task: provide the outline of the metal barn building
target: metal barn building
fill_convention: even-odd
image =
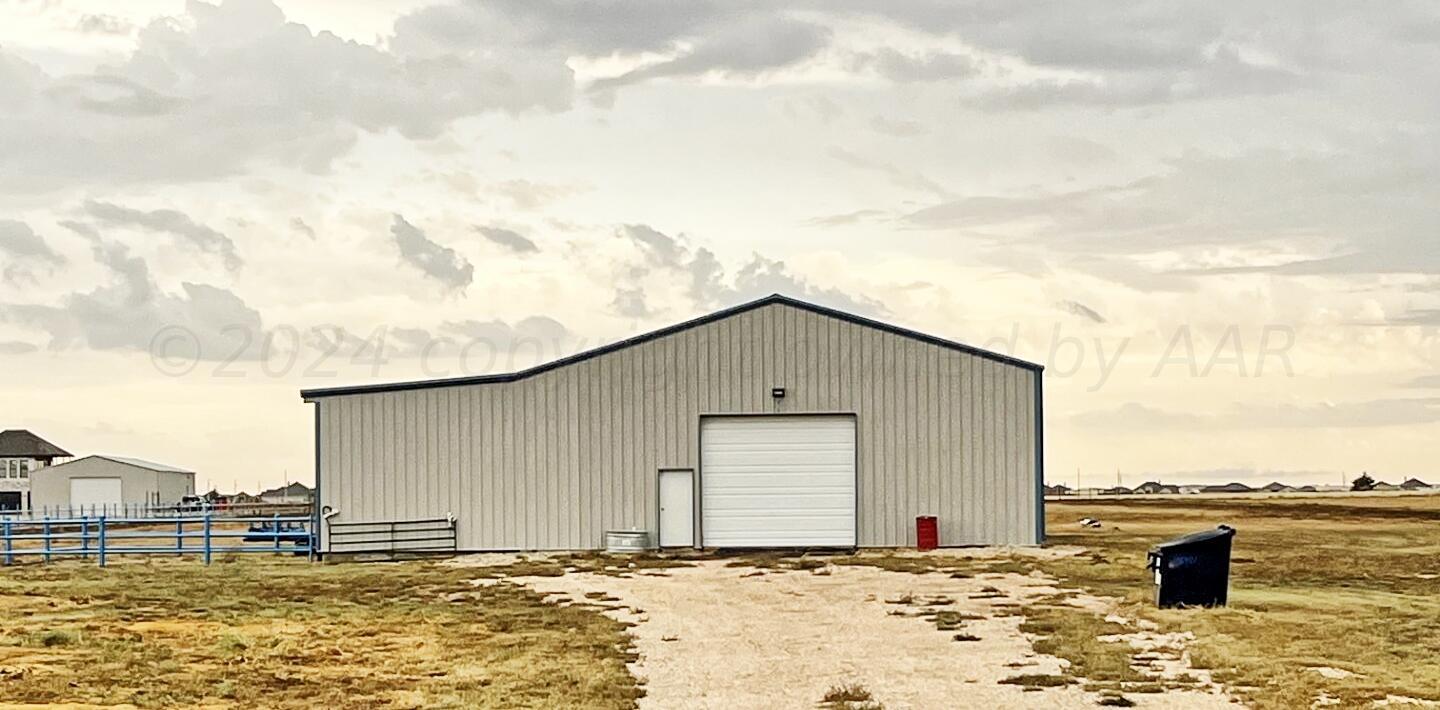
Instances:
[[[450,379],[306,390],[301,397],[315,406],[317,512],[331,524],[455,517],[456,544],[460,550],[567,550],[602,548],[606,530],[647,530],[652,544],[668,547],[891,547],[915,545],[915,517],[937,516],[940,545],[1037,544],[1043,539],[1042,366],[779,295],[772,296],[516,373]],[[321,524],[321,551],[329,551],[329,525]]]
[[[92,455],[42,469],[32,475],[32,504],[36,513],[55,515],[90,513],[115,515],[144,513],[145,509],[172,505],[195,493],[195,472],[133,458],[102,455]]]

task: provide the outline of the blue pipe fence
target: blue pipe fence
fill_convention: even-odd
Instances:
[[[216,554],[259,553],[302,555],[314,560],[313,517],[272,515],[244,517],[206,515],[158,519],[151,517],[87,517],[0,521],[0,558],[6,566],[14,564],[18,557],[37,556],[47,563],[57,557],[96,558],[100,567],[106,566],[108,557],[115,555],[160,555],[167,556],[200,555],[208,566]]]

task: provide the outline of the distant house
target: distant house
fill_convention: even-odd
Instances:
[[[301,483],[295,482],[284,486],[271,489],[261,492],[258,497],[262,502],[274,504],[309,504],[312,498],[312,490],[307,486]]]
[[[69,458],[71,454],[27,430],[0,430],[0,511],[12,511],[30,509],[33,503],[32,498],[31,473],[52,466],[56,459]]]
[[[1044,495],[1049,496],[1063,496],[1070,495],[1074,492],[1069,487],[1062,484],[1044,486]]]
[[[1304,492],[1311,493],[1318,492],[1317,486],[1311,485],[1305,485],[1295,489],[1298,492]]]
[[[1392,491],[1397,491],[1402,490],[1400,486],[1381,481],[1375,484],[1368,490],[1373,491],[1381,491],[1385,492]]]
[[[103,455],[91,455],[47,468],[33,477],[32,507],[36,510],[57,510],[94,511],[104,514],[124,513],[147,507],[170,506],[195,493],[195,473],[185,469],[133,458]]]
[[[1403,490],[1413,491],[1416,490],[1427,490],[1434,487],[1416,478],[1410,478],[1403,482],[1399,487]]]
[[[1190,484],[1188,485],[1181,485],[1178,487],[1180,493],[1186,495],[1202,493],[1206,487],[1206,485]]]
[[[1294,487],[1277,482],[1271,482],[1259,490],[1261,490],[1274,493],[1283,492],[1291,492],[1296,490]]]
[[[1085,496],[1092,496],[1104,494],[1107,490],[1097,487],[1087,487],[1074,490],[1074,495]]]
[[[1210,485],[1204,486],[1201,490],[1202,493],[1237,493],[1254,492],[1255,489],[1247,485],[1235,482],[1219,485]]]
[[[1118,486],[1102,490],[1102,494],[1107,495],[1128,495],[1133,493],[1133,490],[1122,486]]]
[[[1181,491],[1180,486],[1172,484],[1165,484],[1154,481],[1150,481],[1141,484],[1132,491],[1137,494],[1179,494]]]

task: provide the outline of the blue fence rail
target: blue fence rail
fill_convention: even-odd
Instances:
[[[102,568],[107,562],[107,557],[115,555],[201,555],[208,566],[216,554],[249,553],[292,554],[314,559],[313,517],[305,516],[283,516],[278,515],[239,517],[203,515],[163,519],[139,517],[87,517],[0,521],[0,558],[6,566],[13,564],[18,557],[37,556],[48,562],[57,557],[95,557]]]
[[[293,516],[304,515],[310,513],[310,505],[306,503],[240,503],[214,504],[206,502],[190,502],[159,505],[155,504],[64,505],[41,506],[30,509],[0,510],[0,519],[7,518],[24,521],[40,521],[45,518],[62,519],[96,518],[103,516],[113,519],[126,518],[157,518],[196,517],[208,514],[218,517],[257,517],[275,514]]]

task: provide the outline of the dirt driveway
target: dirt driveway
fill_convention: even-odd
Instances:
[[[847,684],[863,685],[884,708],[1025,707],[1094,707],[1101,697],[1078,686],[1046,687],[1014,683],[1018,677],[1057,675],[1065,661],[1036,653],[1020,627],[1019,605],[1060,592],[1051,579],[1035,575],[985,573],[969,577],[888,571],[868,566],[826,564],[814,570],[759,569],[736,561],[702,560],[689,567],[640,571],[624,577],[578,571],[555,577],[525,577],[508,579],[557,596],[564,603],[601,604],[612,617],[631,622],[639,657],[630,670],[646,684],[641,708],[816,707],[831,687]],[[1127,695],[1138,707],[1233,707],[1229,700],[1214,688]],[[1073,595],[1067,603],[1103,607],[1101,600]],[[952,623],[944,631],[937,627],[932,613],[944,611]]]

